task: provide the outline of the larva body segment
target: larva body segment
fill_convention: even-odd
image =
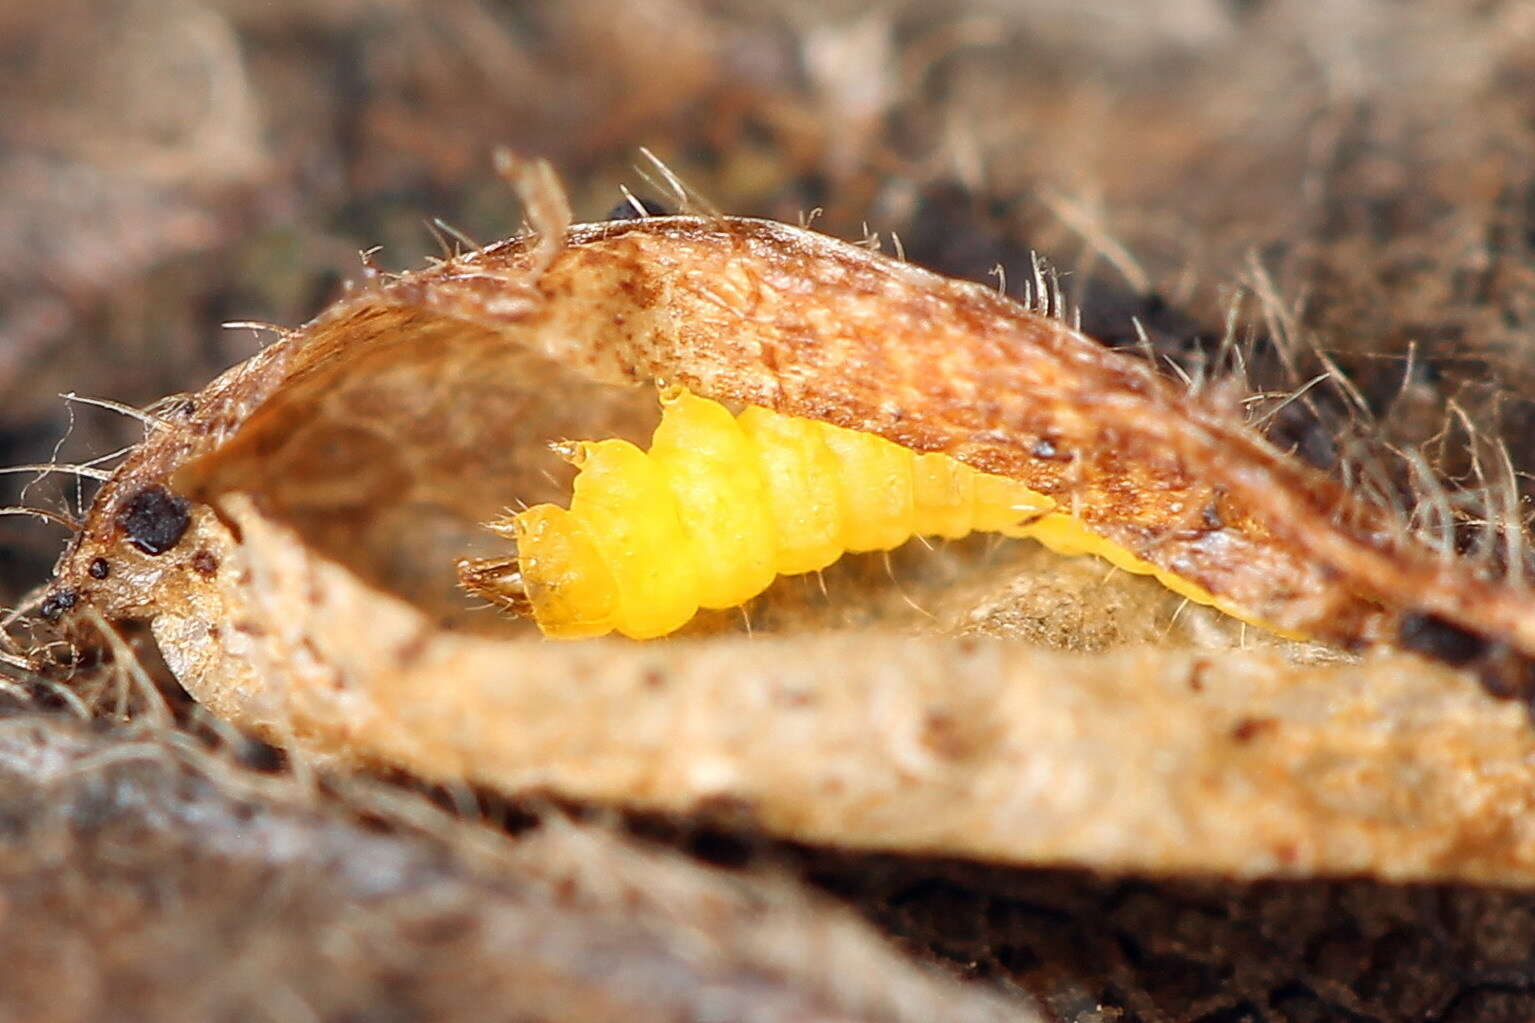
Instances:
[[[929,535],[953,539],[964,536],[974,528],[974,510],[976,506],[976,482],[979,474],[953,459],[940,454],[929,453],[916,456],[913,464],[914,532],[919,535]]]
[[[912,466],[913,453],[874,435],[839,429],[820,430],[820,439],[842,467],[839,483],[843,509],[841,544],[844,550],[860,552],[891,549],[911,538],[914,528]]]
[[[634,637],[664,635],[688,621],[698,610],[699,583],[695,557],[687,556],[692,536],[683,527],[664,467],[634,445],[621,439],[579,443],[571,459],[578,467],[571,504],[571,515],[591,538],[596,563],[571,558],[544,588],[561,595],[561,604],[568,604],[560,590],[574,580],[582,590],[595,590],[602,573],[609,573],[614,585],[611,627]],[[554,553],[535,544],[524,564],[525,576],[538,564],[555,565]],[[582,614],[582,632],[589,635],[598,623]],[[573,556],[584,548],[560,541]],[[543,539],[559,540],[547,529]],[[676,552],[671,556],[658,556],[658,552]]]
[[[839,480],[841,469],[834,455],[818,438],[818,434],[809,421],[775,413],[753,405],[742,412],[737,422],[754,443],[766,501],[777,535],[776,569],[783,574],[798,574],[817,570],[836,560],[841,554],[842,507]]]
[[[756,463],[756,446],[722,405],[700,400],[687,401],[682,394],[663,394],[664,407],[678,411],[664,417],[653,438],[649,456],[670,486],[697,578],[697,606],[716,610],[736,606],[765,589],[777,574],[775,529],[764,496],[764,483]]]

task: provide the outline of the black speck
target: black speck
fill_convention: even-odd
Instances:
[[[1474,668],[1484,689],[1492,696],[1503,699],[1523,698],[1532,713],[1535,717],[1535,663],[1505,642],[1488,642],[1486,653],[1477,659]]]
[[[277,771],[284,767],[286,758],[282,751],[266,743],[251,737],[242,737],[232,745],[231,750],[237,763],[254,771],[269,773]]]
[[[1433,613],[1411,611],[1402,615],[1398,625],[1398,645],[1403,649],[1415,652],[1453,666],[1464,666],[1481,658],[1487,653],[1489,644],[1486,639]]]
[[[172,494],[163,486],[157,484],[145,487],[134,494],[119,507],[115,520],[117,525],[135,547],[150,555],[158,555],[170,550],[180,542],[190,523],[189,506],[187,501]]]
[[[106,579],[110,574],[110,565],[106,559],[101,557],[97,557],[91,561],[88,567],[88,573],[93,579],[100,580]]]
[[[199,574],[205,577],[211,577],[217,573],[220,563],[218,557],[206,548],[200,548],[195,552],[190,561],[191,568]]]
[[[636,197],[632,201],[628,198],[619,203],[610,210],[605,219],[610,220],[628,220],[654,216],[669,216],[675,213],[666,205],[653,199]],[[636,201],[643,210],[643,215],[638,211],[635,206]]]
[[[63,614],[76,606],[79,600],[79,593],[71,588],[52,593],[44,600],[39,609],[39,613],[46,621],[57,621]]]
[[[1272,718],[1264,717],[1243,717],[1236,722],[1231,731],[1231,736],[1233,740],[1241,744],[1248,744],[1265,733],[1278,727],[1278,721]]]
[[[750,839],[730,832],[712,829],[703,829],[689,836],[685,847],[688,853],[710,865],[725,868],[739,868],[748,864],[757,850]]]
[[[1073,457],[1071,453],[1062,449],[1052,440],[1048,438],[1040,438],[1031,446],[1031,454],[1036,458],[1046,460],[1072,461]]]

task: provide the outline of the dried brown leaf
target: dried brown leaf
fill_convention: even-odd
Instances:
[[[786,225],[728,219],[657,218],[572,228],[562,249],[515,241],[359,293],[210,385],[149,440],[102,490],[86,528],[62,567],[55,592],[114,617],[148,617],[168,662],[187,689],[226,718],[327,756],[405,767],[424,776],[692,813],[725,806],[780,834],[832,844],[1143,872],[1456,878],[1527,883],[1535,858],[1525,822],[1534,739],[1518,707],[1492,701],[1454,674],[1402,655],[1323,669],[1253,654],[1127,648],[1086,659],[1042,651],[1016,639],[898,636],[805,611],[773,637],[696,636],[663,643],[548,644],[492,616],[467,614],[451,583],[454,558],[488,539],[476,527],[511,501],[558,496],[565,482],[541,446],[553,436],[641,435],[654,418],[645,384],[663,376],[709,395],[866,429],[921,450],[940,450],[1052,493],[1110,538],[1273,623],[1357,647],[1427,634],[1426,652],[1479,664],[1492,682],[1509,682],[1535,644],[1529,598],[1416,546],[1383,516],[1133,360],[1104,351],[1060,322],[994,295]],[[162,523],[170,548],[151,554],[122,516],[130,501],[179,508],[172,491],[196,500]],[[1445,649],[1444,636],[1474,645],[1476,657]]]

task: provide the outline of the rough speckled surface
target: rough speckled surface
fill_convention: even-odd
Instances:
[[[998,1023],[1031,1015],[988,994],[913,971],[850,915],[766,875],[735,878],[637,848],[602,827],[575,827],[556,819],[515,839],[457,821],[413,796],[364,789],[325,798],[275,774],[258,775],[142,728],[129,738],[93,734],[76,722],[40,717],[7,721],[0,733],[0,947],[9,968],[0,992],[0,1017],[10,1020],[411,1019],[462,1018],[563,1021],[780,1020]]]

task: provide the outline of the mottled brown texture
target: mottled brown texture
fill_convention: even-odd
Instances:
[[[454,820],[415,797],[374,785],[328,799],[287,777],[253,775],[179,737],[143,731],[112,736],[42,716],[8,720],[0,731],[0,950],[6,964],[0,1011],[6,1020],[413,1019],[463,1018],[570,1023],[643,1023],[711,1019],[845,1023],[1023,1023],[1036,1018],[1028,1008],[914,969],[849,914],[765,872],[729,876],[629,843],[602,826],[575,826],[556,817],[518,838]]]
[[[1535,903],[1528,892],[1435,885],[1391,885],[1356,879],[1308,884],[1207,879],[1159,883],[1066,870],[1023,872],[884,857],[850,859],[813,851],[798,858],[813,878],[868,910],[881,927],[902,935],[910,947],[979,980],[1005,978],[1034,993],[1057,1018],[1082,1021],[1249,1020],[1283,1023],[1430,1021],[1437,1023],[1524,1023],[1535,1016]]]

